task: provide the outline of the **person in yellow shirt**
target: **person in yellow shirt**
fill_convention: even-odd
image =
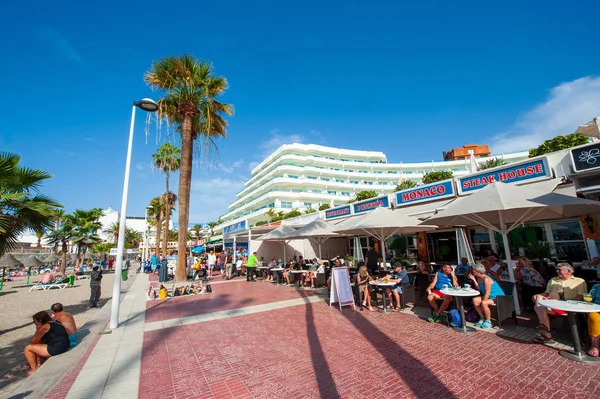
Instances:
[[[566,314],[566,312],[556,309],[548,308],[540,305],[539,301],[545,299],[576,300],[583,300],[583,295],[587,293],[587,288],[585,280],[573,276],[574,270],[570,264],[566,263],[559,263],[557,266],[557,276],[548,281],[546,289],[544,293],[533,296],[532,300],[535,304],[534,309],[538,317],[540,323],[538,327],[542,332],[532,340],[537,343],[544,343],[553,342],[550,330],[550,315],[559,316]]]

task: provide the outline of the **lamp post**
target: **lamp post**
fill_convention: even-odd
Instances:
[[[121,280],[122,265],[125,240],[126,218],[128,194],[130,170],[131,158],[134,132],[135,112],[138,107],[143,110],[149,112],[156,112],[159,106],[151,99],[146,98],[133,103],[129,137],[126,161],[121,210],[120,219],[119,232],[113,290],[111,312],[109,329],[117,328],[119,323],[119,308],[120,302]]]

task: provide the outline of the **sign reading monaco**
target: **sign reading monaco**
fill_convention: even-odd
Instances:
[[[547,158],[545,157],[539,159],[513,164],[487,171],[463,177],[457,180],[458,189],[461,194],[469,193],[482,188],[490,184],[495,182],[514,183],[519,182],[540,180],[552,177],[552,171],[549,166]]]
[[[351,209],[349,205],[331,209],[325,211],[325,219],[331,219],[344,216],[349,216],[351,213]]]
[[[416,203],[431,201],[455,196],[456,194],[454,187],[453,180],[452,179],[429,184],[406,190],[401,191],[396,193],[396,202],[397,206],[401,206],[410,205]]]
[[[378,197],[363,201],[359,203],[354,204],[353,207],[354,214],[365,212],[381,207],[388,208],[389,206],[389,201],[387,195],[382,197]]]

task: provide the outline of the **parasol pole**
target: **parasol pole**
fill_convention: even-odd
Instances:
[[[29,284],[30,280],[31,271],[32,267],[30,266],[28,269],[27,275],[27,279],[26,284]]]
[[[0,281],[0,291],[2,290],[5,276],[5,268],[2,268],[2,273]]]

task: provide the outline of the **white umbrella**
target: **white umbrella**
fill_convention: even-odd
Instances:
[[[390,237],[397,234],[409,234],[422,231],[435,230],[438,226],[430,225],[420,225],[417,218],[407,216],[404,212],[396,210],[391,210],[387,208],[378,208],[369,212],[354,224],[336,228],[335,231],[345,234],[351,235],[366,234],[375,238],[381,242],[382,252],[382,256],[385,265],[385,241]]]
[[[436,224],[440,226],[479,225],[487,227],[502,234],[505,253],[511,282],[515,281],[512,267],[512,262],[508,239],[508,233],[526,222],[550,220],[575,217],[600,211],[600,202],[544,191],[537,187],[519,186],[497,182],[489,185],[468,196],[459,198],[426,220],[425,224]],[[514,294],[515,308],[519,314],[518,298]]]
[[[354,261],[356,265],[362,261],[364,261],[363,251],[362,248],[361,241],[359,236],[354,236],[354,249],[353,253]]]
[[[470,172],[472,173],[476,173],[478,170],[478,165],[473,150],[469,150],[470,158],[469,156]]]
[[[341,235],[333,230],[335,226],[320,219],[316,219],[297,230],[286,238],[293,239],[300,239],[307,238],[317,243],[319,252],[319,258],[322,259],[322,243],[333,237],[340,237]]]
[[[296,232],[296,230],[286,225],[283,225],[265,234],[260,237],[256,240],[269,241],[274,241],[282,243],[283,245],[284,263],[286,260],[286,250],[285,246],[291,239],[287,237],[294,235]]]

